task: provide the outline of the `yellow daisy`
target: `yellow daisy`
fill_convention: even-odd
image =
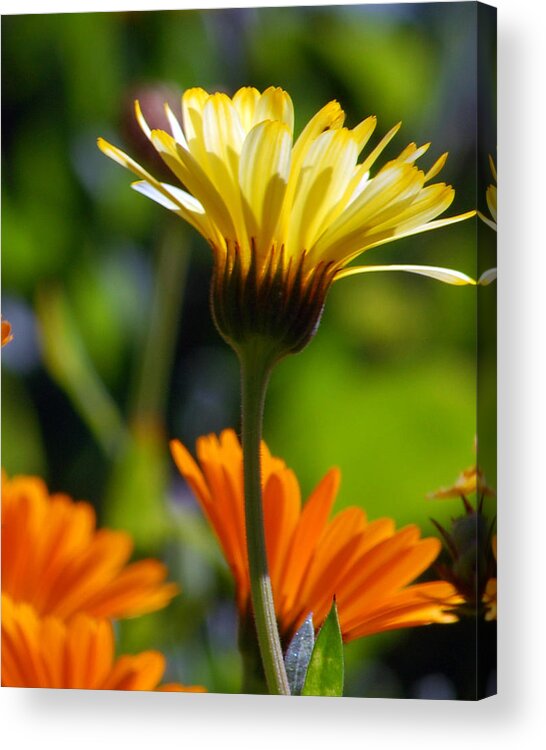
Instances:
[[[253,87],[243,87],[232,98],[223,93],[210,94],[200,88],[187,89],[182,98],[182,125],[166,104],[171,132],[150,129],[137,101],[136,116],[140,126],[182,187],[158,181],[123,151],[100,138],[98,144],[103,152],[141,178],[131,186],[189,222],[211,245],[214,257],[213,310],[221,334],[234,346],[255,333],[276,340],[280,354],[297,351],[307,343],[316,328],[327,292],[333,281],[357,273],[380,271],[410,271],[454,284],[474,284],[471,278],[460,272],[432,266],[412,265],[347,266],[365,251],[399,238],[435,229],[472,216],[474,211],[447,218],[437,219],[452,203],[455,191],[448,184],[431,182],[444,166],[448,154],[442,154],[426,172],[415,165],[431,144],[408,144],[397,157],[377,167],[378,158],[401,126],[396,124],[371,151],[365,149],[376,127],[376,117],[370,116],[353,128],[344,127],[345,114],[336,100],[328,103],[310,120],[294,142],[294,112],[291,97],[281,88],[270,87],[262,93]]]
[[[486,200],[492,220],[485,216],[480,212],[480,218],[489,226],[496,231],[497,229],[497,173],[495,163],[492,156],[489,154],[489,162],[491,171],[495,184],[490,184],[486,191]]]
[[[486,190],[486,200],[491,218],[487,217],[479,210],[478,215],[482,220],[487,225],[496,232],[497,230],[497,172],[494,160],[489,154],[489,162],[491,171],[495,184],[490,184]],[[478,280],[478,285],[487,286],[497,279],[497,267],[492,267],[481,274]]]

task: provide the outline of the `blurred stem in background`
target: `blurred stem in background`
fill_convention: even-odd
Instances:
[[[132,411],[132,421],[138,423],[159,422],[163,424],[169,389],[169,381],[174,357],[176,334],[183,298],[189,260],[188,247],[180,248],[182,232],[178,221],[168,221],[158,251],[158,259],[150,321],[143,350],[143,354]]]
[[[110,527],[127,529],[133,536],[138,549],[147,553],[158,550],[170,528],[165,500],[168,479],[167,438],[165,432],[165,415],[180,312],[183,300],[189,258],[188,247],[181,247],[183,234],[178,224],[169,221],[160,240],[151,312],[140,359],[134,398],[129,420],[130,437],[116,458],[111,475],[104,505],[106,522]]]
[[[36,297],[36,310],[41,332],[44,362],[51,377],[67,395],[75,409],[86,424],[107,456],[111,459],[127,436],[127,431],[121,414],[116,404],[104,386],[85,349],[68,300],[60,286],[41,286]]]
[[[42,338],[45,364],[50,375],[66,394],[110,461],[112,468],[106,491],[103,522],[113,528],[123,528],[133,535],[138,552],[157,551],[169,528],[165,502],[168,473],[165,427],[165,414],[180,311],[183,299],[189,256],[187,248],[181,247],[183,234],[178,224],[168,223],[159,243],[156,275],[149,322],[137,367],[138,371],[133,405],[127,422],[103,383],[86,351],[67,297],[60,287],[41,287],[36,305]]]

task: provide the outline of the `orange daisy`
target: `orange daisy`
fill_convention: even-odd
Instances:
[[[206,692],[202,686],[185,686],[175,683],[159,685],[165,670],[165,657],[157,651],[148,651],[135,655],[125,655],[115,659],[114,652],[114,637],[111,623],[104,619],[95,619],[83,614],[77,614],[65,621],[53,616],[39,617],[31,606],[25,603],[15,603],[9,596],[2,594],[2,686],[14,687],[132,690],[155,690],[185,692]]]
[[[29,603],[39,616],[50,615],[65,619],[78,612],[101,618],[117,618],[134,616],[156,610],[166,605],[178,591],[176,584],[164,582],[168,572],[162,563],[154,559],[146,559],[127,565],[133,549],[131,537],[125,532],[97,528],[94,508],[88,502],[75,502],[64,494],[49,494],[45,483],[38,477],[20,476],[9,479],[2,474],[2,591],[14,601]]]
[[[452,608],[461,600],[452,584],[440,581],[409,585],[438,557],[442,545],[436,538],[421,539],[419,529],[413,525],[397,530],[392,519],[384,518],[369,522],[361,508],[347,508],[328,521],[339,485],[340,471],[331,469],[316,487],[303,507],[297,478],[281,459],[272,456],[262,442],[262,476],[266,545],[277,618],[283,639],[288,640],[311,611],[317,629],[325,618],[335,595],[344,640],[349,641],[365,635],[398,628],[456,621]],[[238,609],[244,617],[250,606],[250,586],[246,554],[242,458],[241,446],[233,430],[225,430],[219,437],[210,434],[197,440],[198,465],[180,441],[171,441],[171,449],[177,466],[196,496],[216,535],[236,583]]]
[[[11,325],[8,321],[2,320],[1,323],[1,345],[2,347],[8,343],[13,340],[13,336],[11,332]]]

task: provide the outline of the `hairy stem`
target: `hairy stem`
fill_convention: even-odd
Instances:
[[[262,496],[260,450],[264,402],[272,364],[271,359],[259,345],[239,351],[241,367],[242,399],[242,438],[244,474],[246,534],[252,604],[261,657],[268,687],[271,694],[290,695],[277,625],[266,551]]]

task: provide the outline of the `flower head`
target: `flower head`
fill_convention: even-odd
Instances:
[[[5,320],[1,320],[1,346],[3,347],[8,343],[13,340],[13,336],[11,332],[11,324]]]
[[[496,232],[497,230],[497,173],[495,163],[491,155],[489,155],[489,162],[491,171],[495,184],[490,184],[486,190],[486,200],[491,218],[478,211],[478,215],[484,223]],[[477,282],[480,286],[487,286],[497,279],[497,270],[496,266],[485,270],[480,275]]]
[[[316,328],[328,288],[334,280],[356,273],[384,270],[403,270],[426,275],[454,284],[474,283],[466,274],[441,268],[413,265],[347,267],[350,262],[366,250],[402,237],[434,229],[471,216],[474,212],[437,220],[453,201],[454,189],[444,183],[430,183],[444,166],[447,154],[441,155],[426,172],[415,165],[430,145],[409,144],[397,157],[377,167],[378,158],[400,128],[398,123],[372,149],[366,149],[377,124],[372,115],[353,128],[344,127],[345,114],[336,100],[327,104],[310,120],[294,142],[294,111],[290,96],[280,88],[269,87],[262,93],[251,87],[243,87],[232,98],[222,93],[210,94],[200,88],[187,89],[182,98],[182,125],[166,104],[171,132],[150,129],[137,101],[136,114],[139,125],[183,188],[159,181],[118,148],[99,138],[98,144],[105,154],[135,173],[141,179],[132,186],[190,223],[212,246],[215,268],[212,289],[213,312],[221,333],[236,348],[248,335],[259,335],[283,340],[281,352],[297,351],[305,345]]]
[[[159,686],[166,665],[164,656],[156,651],[148,651],[133,655],[127,655],[114,659],[114,637],[111,623],[104,619],[95,619],[79,612],[66,621],[53,616],[39,617],[31,605],[24,603],[15,603],[7,594],[2,594],[2,686],[14,687],[94,689],[124,690],[160,690],[190,692],[204,692],[204,688],[197,686],[188,687],[173,683]]]
[[[441,544],[436,538],[421,539],[418,527],[411,525],[397,531],[393,520],[385,518],[370,522],[361,508],[347,508],[328,521],[340,480],[339,470],[332,469],[319,483],[303,507],[297,478],[281,459],[272,456],[262,443],[263,498],[267,554],[279,629],[286,641],[311,611],[316,628],[324,621],[335,595],[343,634],[346,641],[376,632],[437,622],[452,622],[455,618],[451,610],[459,600],[451,584],[439,581],[410,585],[437,558]],[[171,442],[172,453],[178,468],[192,489],[217,536],[236,583],[238,608],[242,616],[247,615],[250,604],[248,568],[246,558],[242,462],[242,450],[233,430],[225,430],[218,438],[213,434],[197,440],[198,465],[179,441]]]
[[[463,471],[451,487],[443,487],[427,495],[431,499],[443,499],[459,497],[467,497],[476,493],[480,496],[492,496],[495,494],[493,490],[487,486],[483,472],[475,463]]]
[[[132,552],[132,540],[125,532],[96,528],[95,512],[87,502],[75,502],[65,494],[49,494],[41,478],[21,476],[10,479],[2,475],[2,590],[15,602],[25,602],[31,605],[38,615],[52,615],[66,619],[78,611],[97,617],[129,617],[158,609],[166,605],[179,590],[175,583],[165,583],[167,571],[163,564],[153,558],[127,564]]]
[[[464,599],[465,605],[461,611],[468,611],[473,617],[482,604],[486,620],[496,619],[496,537],[493,533],[495,521],[490,519],[484,510],[485,499],[495,495],[495,491],[488,487],[481,469],[475,464],[462,472],[452,487],[442,488],[427,496],[435,499],[460,498],[464,507],[464,514],[451,519],[451,524],[447,529],[434,519],[432,521],[442,536],[449,561],[437,564],[437,570],[444,579],[452,583]],[[474,505],[468,498],[475,496]]]

